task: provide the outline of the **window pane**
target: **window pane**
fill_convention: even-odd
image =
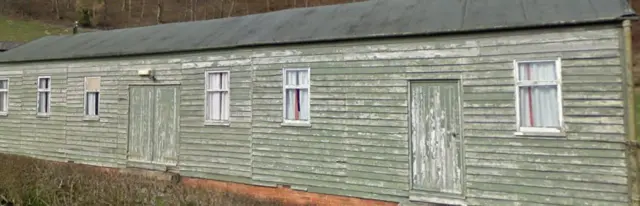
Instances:
[[[555,62],[541,62],[537,63],[519,63],[519,79],[522,80],[547,81],[557,80],[557,78],[555,66]]]
[[[0,80],[0,89],[7,89],[8,87],[8,81],[6,80]]]
[[[208,77],[207,88],[208,89],[212,90],[213,89],[220,89],[220,73],[209,73]]]
[[[39,81],[38,88],[42,89],[46,89],[49,88],[49,80],[50,82],[49,78],[41,78]]]
[[[100,85],[101,79],[98,77],[87,77],[86,80],[85,85],[85,89],[91,91],[99,91],[100,89]]]
[[[308,85],[308,74],[306,70],[302,70],[298,71],[287,71],[286,80],[286,84],[288,85],[295,86],[304,85]]]
[[[38,101],[39,99],[38,106],[38,113],[48,113],[48,103],[49,93],[47,92],[41,92],[40,91]]]
[[[521,126],[526,127],[553,127],[557,128],[560,127],[559,116],[559,109],[557,93],[557,86],[537,86],[533,87],[520,87],[520,118]]]
[[[7,112],[8,106],[8,94],[5,92],[0,92],[0,112]]]
[[[99,93],[95,92],[89,92],[88,94],[87,92],[85,114],[88,115],[92,116],[96,116],[98,115],[99,99]]]
[[[227,90],[228,88],[228,84],[229,82],[227,80],[228,77],[228,73],[220,73],[219,78],[220,85],[219,86],[220,89]]]
[[[207,95],[206,119],[209,120],[221,120],[221,116],[222,112],[221,109],[222,97],[220,92],[208,92]]]
[[[286,91],[286,107],[285,118],[288,120],[308,120],[309,118],[308,98],[309,98],[307,89],[290,89]]]

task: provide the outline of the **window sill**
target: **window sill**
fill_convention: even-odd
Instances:
[[[513,134],[517,136],[528,137],[555,137],[559,138],[566,137],[566,133],[564,132],[516,132]]]
[[[308,122],[284,122],[280,124],[282,125],[280,126],[295,127],[311,127],[311,124]]]
[[[8,112],[0,112],[0,117],[4,117],[8,116]]]
[[[85,116],[83,119],[83,121],[99,121],[100,119],[100,117],[98,116]]]
[[[207,126],[223,126],[228,127],[230,126],[230,122],[226,121],[205,121],[204,125]]]
[[[35,117],[42,118],[49,118],[50,116],[50,114],[46,113],[48,114],[39,113],[35,115],[37,116]]]

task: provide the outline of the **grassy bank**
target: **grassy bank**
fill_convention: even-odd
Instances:
[[[209,206],[274,206],[283,204],[275,201],[257,200],[238,194],[234,194],[202,188],[198,188],[130,175],[126,175],[114,172],[106,172],[98,168],[80,165],[58,163],[11,155],[0,154],[0,198],[18,205],[31,206],[74,206],[97,205],[116,205],[120,206],[131,205],[175,205],[194,206],[198,205]]]
[[[71,27],[66,28],[62,27],[45,24],[37,21],[23,20],[17,20],[4,16],[0,16],[0,41],[9,41],[26,42],[48,35],[71,34]]]

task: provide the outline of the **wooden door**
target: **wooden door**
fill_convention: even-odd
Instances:
[[[131,86],[130,91],[129,116],[128,161],[173,166],[177,165],[177,152],[179,125],[178,104],[179,106],[178,89],[174,86]]]
[[[178,112],[179,101],[177,88],[173,86],[156,86],[155,91],[155,122],[154,126],[156,132],[155,136],[154,155],[154,161],[165,165],[176,165],[177,161],[178,129],[179,125]]]
[[[448,204],[457,203],[450,198],[463,196],[463,163],[460,102],[460,87],[458,81],[417,81],[410,84],[410,100],[411,116],[410,120],[411,128],[410,132],[411,150],[411,187],[413,199],[421,199],[433,203]]]
[[[138,86],[134,87],[131,87],[129,92],[130,96],[129,109],[129,126],[128,149],[128,160],[139,162],[153,162],[153,156],[154,116],[155,100],[153,86]]]

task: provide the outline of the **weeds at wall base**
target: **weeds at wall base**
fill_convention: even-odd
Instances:
[[[193,187],[178,184],[174,184],[169,181],[160,181],[135,175],[125,174],[89,166],[53,162],[18,156],[0,154],[0,194],[0,206],[20,205],[25,206],[74,206],[97,205],[173,205],[196,206],[202,205],[239,206],[269,206],[284,205],[280,202],[254,199],[243,195],[213,190],[209,188]]]

